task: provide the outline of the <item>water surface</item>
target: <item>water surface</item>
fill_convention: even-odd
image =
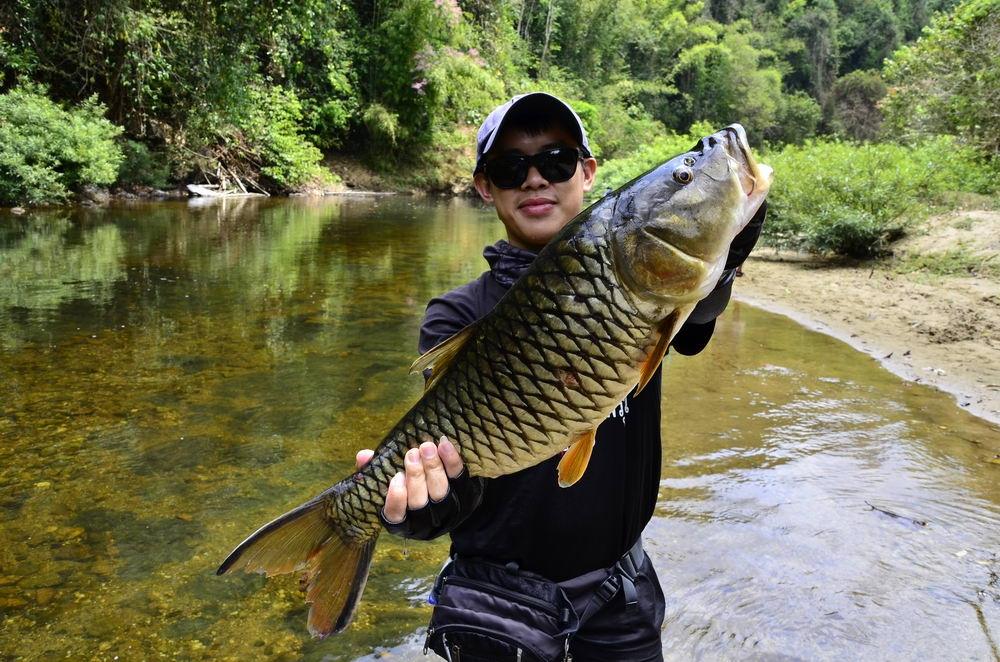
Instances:
[[[403,544],[384,536],[357,621],[345,635],[315,643],[304,632],[305,613],[295,580],[211,574],[232,547],[261,523],[318,492],[351,470],[355,449],[373,445],[418,396],[422,385],[406,375],[426,299],[477,276],[485,267],[479,252],[503,230],[489,212],[465,202],[382,198],[148,204],[0,217],[0,645],[1,655],[14,659],[115,658],[354,660],[389,648],[397,659],[414,656],[413,638],[429,617],[425,591],[446,550],[446,542]],[[644,537],[669,600],[662,639],[669,659],[1000,659],[1000,431],[956,408],[947,396],[900,381],[863,354],[776,316],[736,304],[724,315],[710,348],[698,358],[669,357],[664,392],[664,459],[660,506]]]

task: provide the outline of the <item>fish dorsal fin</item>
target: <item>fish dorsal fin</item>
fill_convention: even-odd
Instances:
[[[448,366],[472,335],[477,325],[472,323],[448,339],[440,343],[414,361],[410,368],[410,374],[421,372],[428,369],[432,371],[430,378],[425,382],[425,391],[430,389],[444,373]]]
[[[654,348],[640,367],[640,378],[633,395],[638,395],[643,389],[655,373],[667,352],[670,343],[693,309],[693,306],[677,309],[661,321],[657,329],[658,337]]]
[[[595,442],[596,427],[577,434],[573,439],[570,446],[561,459],[558,466],[558,482],[560,487],[569,487],[578,481],[583,475],[589,463]]]

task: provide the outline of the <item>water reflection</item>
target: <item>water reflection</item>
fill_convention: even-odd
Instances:
[[[352,660],[389,646],[398,660],[416,656],[416,632],[429,616],[423,598],[446,543],[404,545],[383,536],[357,623],[343,636],[315,643],[304,634],[305,611],[294,578],[213,577],[218,562],[252,527],[310,496],[350,470],[355,449],[371,445],[419,395],[420,383],[406,377],[425,300],[481,272],[480,248],[501,234],[495,218],[463,201],[367,200],[233,201],[198,207],[175,203],[0,217],[0,538],[0,650],[16,658],[138,657]],[[665,390],[663,483],[660,507],[645,536],[669,597],[664,642],[672,659],[991,658],[1000,632],[1000,466],[989,461],[1000,451],[1000,434],[928,389],[902,383],[861,354],[773,315],[736,305],[725,317],[708,352],[693,359],[669,358]]]

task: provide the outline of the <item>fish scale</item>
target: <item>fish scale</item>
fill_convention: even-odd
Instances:
[[[642,356],[650,346],[653,329],[636,308],[619,299],[606,306],[588,306],[588,316],[579,315],[574,309],[580,302],[559,295],[585,293],[585,301],[591,301],[603,290],[621,286],[607,279],[609,273],[603,267],[608,248],[603,236],[609,228],[595,216],[587,224],[575,229],[585,240],[555,242],[533,265],[517,295],[504,297],[482,333],[483,342],[467,346],[451,365],[452,373],[434,386],[397,426],[419,431],[405,435],[401,446],[416,447],[422,432],[434,439],[446,434],[452,440],[472,474],[487,477],[508,473],[538,463],[540,453],[554,454],[565,448],[576,425],[610,411],[631,388],[637,367],[601,360],[602,345],[578,341],[582,334],[615,343],[614,351],[634,357]],[[585,389],[571,389],[553,374],[553,369],[533,348],[537,345],[563,351],[561,363],[567,367],[574,364]],[[403,452],[385,455],[396,463],[384,472],[388,477],[403,469]],[[438,392],[451,393],[457,408],[442,407]],[[521,412],[503,422],[481,412]],[[363,469],[365,480],[387,485],[388,480],[379,481],[374,471]],[[446,430],[437,414],[449,410],[451,425]],[[593,258],[588,264],[598,273],[587,273],[587,262],[577,257],[577,250]],[[560,335],[573,344],[570,351],[551,339]],[[504,352],[505,344],[518,345],[519,352]],[[534,314],[526,315],[522,302],[527,303]],[[513,424],[517,434],[503,434]],[[488,362],[488,356],[500,357],[499,362]],[[537,360],[531,363],[524,359],[534,355]],[[558,306],[565,301],[570,310]],[[396,444],[396,433],[388,436]]]
[[[237,547],[220,567],[219,574],[236,568],[269,573],[304,571],[310,631],[319,637],[342,630],[349,623],[363,591],[381,523],[379,517],[392,476],[404,470],[405,452],[446,435],[453,442],[471,475],[489,478],[520,471],[567,449],[552,479],[567,487],[585,472],[597,427],[637,384],[641,388],[658,366],[672,338],[698,300],[710,292],[722,271],[729,243],[764,200],[771,177],[752,160],[742,128],[735,125],[702,140],[700,147],[665,163],[584,211],[560,231],[488,315],[416,361],[415,371],[432,370],[425,393],[387,434],[366,466],[303,505],[265,525]],[[681,167],[690,171],[682,182],[674,176]]]

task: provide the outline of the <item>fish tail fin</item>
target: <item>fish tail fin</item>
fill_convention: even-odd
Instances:
[[[235,570],[264,573],[268,576],[298,571],[302,572],[307,601],[310,605],[308,627],[311,634],[319,638],[338,633],[347,627],[355,613],[367,580],[378,532],[368,539],[349,540],[337,530],[327,510],[325,495],[320,496],[266,524],[235,548],[217,570],[219,575]]]

